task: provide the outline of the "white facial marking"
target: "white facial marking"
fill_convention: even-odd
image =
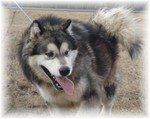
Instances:
[[[72,50],[69,51],[67,56],[64,55],[64,53],[67,49],[68,51],[68,45],[65,41],[64,44],[63,42],[60,48],[60,52],[62,53],[59,53],[58,48],[57,48],[55,44],[50,43],[47,47],[49,51],[53,51],[58,53],[57,55],[61,55],[61,57],[65,59],[62,60],[65,60],[65,64],[61,64],[60,59],[58,57],[52,58],[54,59],[49,59],[49,57],[45,54],[38,55],[32,56],[30,56],[28,62],[29,60],[29,65],[34,67],[35,66],[41,66],[41,65],[47,68],[51,74],[57,77],[61,76],[59,70],[62,66],[66,66],[70,68],[70,72],[69,76],[72,72],[72,70],[74,63],[74,62],[77,56],[78,52],[79,51],[75,50],[70,51]]]
[[[63,42],[60,48],[60,53],[62,54],[66,51],[68,50],[68,43],[64,42],[64,44]]]
[[[56,45],[52,43],[49,43],[47,46],[48,51],[52,51],[58,54],[59,52],[59,51]]]
[[[72,72],[72,70],[74,63],[75,60],[78,52],[76,51],[78,50],[69,50],[68,45],[68,44],[69,43],[66,42],[62,43],[60,50],[61,54],[64,54],[66,52],[64,51],[69,51],[67,56],[64,56],[65,62],[67,63],[64,65],[70,68],[70,72],[69,76]]]
[[[51,59],[50,59],[44,54],[42,55],[38,55],[29,57],[29,61],[28,59],[29,63],[29,65],[32,67],[37,66],[35,65],[41,66],[41,65],[47,68],[51,74],[57,76],[61,76],[59,72],[59,70],[61,66],[59,60],[57,58]]]
[[[66,67],[67,65],[70,69],[70,73],[69,76],[72,72],[73,68],[75,59],[76,59],[78,52],[77,50],[72,50],[74,51],[69,51],[68,57],[65,57],[66,63]]]
[[[28,60],[30,66],[34,66],[39,64],[40,61],[41,63],[41,61],[46,59],[47,57],[44,55],[33,55],[35,56],[30,56]]]
[[[61,76],[59,72],[59,70],[61,66],[59,60],[56,58],[55,58],[51,60],[39,60],[39,65],[41,65],[45,67],[49,70],[51,74],[57,76]]]

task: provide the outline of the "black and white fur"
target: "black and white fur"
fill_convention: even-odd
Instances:
[[[115,95],[117,83],[116,80],[117,79],[116,64],[118,57],[118,44],[121,43],[130,54],[131,58],[135,58],[140,53],[141,49],[141,41],[138,39],[136,29],[136,19],[129,10],[122,8],[115,8],[111,10],[99,10],[93,19],[93,23],[84,23],[79,21],[73,20],[68,20],[59,18],[52,16],[42,17],[34,21],[31,25],[25,32],[22,38],[22,41],[19,50],[19,60],[22,67],[24,73],[28,80],[32,82],[37,88],[42,96],[50,106],[50,110],[54,113],[58,110],[64,111],[65,110],[69,113],[68,111],[76,109],[79,110],[75,113],[80,114],[90,115],[97,111],[96,113],[100,112],[104,115],[108,115],[111,111]],[[74,84],[74,92],[72,96],[67,95],[63,90],[59,90],[58,88],[51,79],[54,75],[55,78],[62,77],[60,70],[63,67],[67,67],[69,72],[64,76],[69,78]]]

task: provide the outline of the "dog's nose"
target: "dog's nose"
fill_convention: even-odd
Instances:
[[[70,71],[69,67],[65,66],[66,67],[61,67],[59,70],[60,74],[63,76],[67,76],[70,72]]]

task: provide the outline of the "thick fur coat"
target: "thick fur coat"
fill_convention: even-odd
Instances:
[[[30,26],[25,32],[22,38],[22,41],[19,50],[19,60],[22,67],[24,73],[28,80],[32,82],[36,86],[39,91],[41,95],[45,100],[49,106],[51,111],[53,114],[58,110],[62,111],[66,110],[68,115],[68,111],[75,109],[77,114],[85,114],[86,115],[100,112],[105,115],[110,114],[112,108],[116,90],[117,84],[116,80],[117,78],[117,69],[116,62],[117,64],[119,50],[118,45],[121,44],[129,53],[132,59],[137,57],[141,50],[141,42],[138,38],[137,27],[137,19],[133,15],[130,10],[123,8],[115,8],[111,10],[99,10],[96,14],[93,19],[93,23],[84,23],[79,21],[73,20],[68,20],[59,18],[52,16],[42,17],[34,21]]]

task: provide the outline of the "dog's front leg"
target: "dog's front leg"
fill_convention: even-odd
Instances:
[[[115,101],[112,100],[107,102],[106,102],[102,104],[101,116],[110,116],[110,115],[112,111],[113,103]]]
[[[95,105],[97,104],[89,104],[89,102],[87,101],[85,101],[81,103],[78,111],[76,116],[79,117],[84,117],[82,118],[86,117],[84,118],[91,117],[96,117],[100,115],[100,105],[99,104]]]

